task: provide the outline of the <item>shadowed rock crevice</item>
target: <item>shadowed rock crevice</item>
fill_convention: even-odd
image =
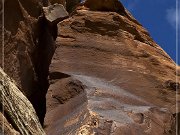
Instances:
[[[66,0],[66,8],[69,13],[73,11],[75,9],[76,5],[77,5],[82,1],[80,0]]]
[[[38,43],[36,41],[39,35],[37,34],[37,30],[38,26],[37,19],[41,12],[41,8],[39,3],[35,0],[29,0],[23,1],[21,4],[21,0],[6,0],[5,3],[5,16],[5,49],[4,58],[5,66],[4,70],[10,77],[14,79],[17,85],[23,94],[31,101],[32,101],[32,97],[42,89],[38,86],[39,81],[35,71],[34,62],[33,58],[32,58],[36,49]],[[38,102],[32,102],[33,106],[34,105],[38,104]],[[6,115],[8,116],[9,111]],[[41,97],[37,97],[35,98],[39,98]]]
[[[17,30],[19,26],[19,22],[23,20],[24,20],[21,9],[19,8],[20,6],[19,2],[16,0],[12,0],[14,1],[6,0],[4,6],[5,6],[4,9],[5,9],[4,12],[5,16],[4,17],[5,21],[4,19],[5,23],[5,28],[10,31],[11,31],[11,32],[13,35],[16,34]],[[14,9],[12,10],[9,9]],[[16,12],[13,11],[15,10]]]
[[[32,103],[35,109],[40,120],[41,124],[43,124],[44,117],[46,112],[46,100],[45,96],[49,85],[48,81],[49,67],[55,48],[54,39],[51,32],[52,31],[44,17],[43,17],[39,19],[38,23],[39,29],[38,33],[39,33],[38,37],[37,41],[38,40],[37,48],[36,48],[32,58],[33,58],[33,61],[35,70],[37,77],[38,82],[37,83],[37,91],[31,95],[30,100]]]
[[[49,66],[51,62],[51,60],[55,50],[55,42],[57,35],[57,23],[68,17],[68,14],[62,5],[55,4],[57,5],[53,5],[46,7],[43,8],[43,16],[40,16],[38,20],[37,27],[38,25],[37,36],[37,42],[35,51],[33,55],[32,54],[33,62],[34,66],[37,77],[38,82],[37,83],[38,90],[33,94],[31,95],[30,100],[32,103],[36,111],[42,125],[43,125],[46,112],[46,94],[49,87],[48,77],[49,73]]]
[[[57,35],[57,22],[52,24],[46,20],[45,16],[41,15],[43,11],[42,6],[43,4],[36,0],[27,0],[23,1],[19,0],[6,0],[5,3],[5,63],[5,72],[11,77],[15,80],[18,86],[25,96],[30,100],[34,107],[42,125],[43,121],[46,110],[46,101],[45,96],[49,85],[47,79],[48,75],[49,65],[51,62],[51,58],[53,55],[55,48],[54,40],[56,39]],[[44,2],[48,2],[48,0],[44,0]],[[16,12],[13,11],[16,10]]]
[[[20,135],[20,133],[19,132],[15,130],[13,126],[8,123],[10,123],[7,119],[5,115],[4,117],[4,112],[0,111],[0,134],[2,135],[6,134],[4,135],[12,135],[10,134],[16,135]]]
[[[16,130],[16,131],[18,131],[18,128],[15,122],[13,121],[13,119],[11,118],[11,114],[7,112],[4,110],[4,107],[2,107],[2,104],[0,104],[0,115],[3,115],[4,119],[6,119],[7,123],[11,123],[11,127],[12,127],[12,129]],[[3,124],[3,123],[0,123],[0,124]],[[1,99],[2,97],[0,97]],[[2,84],[1,84],[2,85]],[[1,96],[2,96],[2,95]],[[2,118],[1,119],[2,119]],[[0,125],[1,126],[1,125]],[[1,132],[0,133],[1,133]]]
[[[49,73],[49,78],[50,80],[54,80],[58,79],[67,78],[71,76],[63,73],[57,72],[51,72],[53,73]]]

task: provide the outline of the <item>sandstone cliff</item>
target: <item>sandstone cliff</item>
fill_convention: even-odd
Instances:
[[[47,96],[47,111],[45,120],[47,134],[95,134],[115,135],[134,134],[140,135],[149,134],[155,135],[166,134],[175,134],[174,129],[174,119],[173,114],[175,114],[176,104],[175,92],[179,82],[175,82],[176,74],[176,65],[172,60],[153,40],[145,28],[135,20],[129,12],[123,7],[121,3],[117,3],[112,1],[99,1],[87,0],[83,5],[78,7],[71,17],[58,24],[58,36],[55,43],[57,47],[50,66],[50,85]],[[71,91],[77,91],[77,88],[72,88],[69,86],[70,82],[67,82],[70,78],[82,81],[81,86],[85,86],[85,92],[83,91],[72,98],[67,98],[73,96],[68,92],[70,88],[64,88],[64,83],[71,88]],[[61,73],[68,74],[63,77]],[[65,114],[60,110],[66,110]],[[59,128],[60,124],[63,128]]]
[[[118,0],[87,0],[79,5],[79,0],[75,1],[67,0],[44,0],[40,1],[36,0],[5,0],[5,66],[4,70],[15,82],[21,91],[28,99],[34,107],[36,114],[30,110],[34,117],[38,116],[40,121],[48,135],[70,134],[75,135],[89,135],[93,134],[114,135],[175,135],[175,121],[177,112],[175,103],[179,103],[179,98],[176,99],[176,92],[178,93],[177,97],[179,97],[179,91],[180,87],[179,74],[176,74],[176,65],[161,47],[154,42],[148,32],[124,7]],[[10,127],[11,121],[5,121],[8,132],[23,134],[28,129],[22,128],[14,129],[15,124]],[[62,4],[70,13],[69,18],[61,5],[58,7],[56,3]],[[1,119],[7,117],[0,112]],[[24,118],[24,112],[19,116]],[[44,134],[40,126],[38,124],[40,131]],[[12,100],[13,106],[17,105]],[[50,3],[55,5],[48,6]],[[17,10],[15,12],[9,9]],[[9,103],[12,101],[7,99]]]

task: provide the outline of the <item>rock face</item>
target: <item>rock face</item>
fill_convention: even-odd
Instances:
[[[30,100],[34,107],[42,124],[44,118],[46,107],[46,101],[45,97],[48,87],[48,80],[47,82],[49,64],[51,63],[51,58],[54,52],[54,38],[56,38],[56,34],[57,30],[56,26],[49,26],[46,20],[41,14],[42,4],[35,0],[6,0],[4,4],[5,9],[4,13],[5,21],[4,19],[5,25],[5,29],[4,33],[5,35],[4,42],[5,40],[4,47],[4,64],[5,62],[4,68],[5,72],[12,78],[16,81],[17,85],[26,97]]]
[[[64,134],[75,133],[74,131],[78,128],[80,123],[84,120],[84,117],[88,111],[86,106],[87,104],[87,99],[84,87],[81,82],[77,80],[70,77],[70,76],[63,74],[53,73],[52,72],[51,77],[51,85],[49,89],[49,91],[46,96],[47,102],[47,112],[48,112],[45,123],[45,129],[49,135]],[[52,78],[52,73],[53,75],[53,77]],[[60,80],[58,79],[61,78]],[[68,103],[66,102],[69,101]]]
[[[179,71],[176,71],[176,65],[168,55],[153,41],[148,32],[123,6],[118,0],[87,0],[83,3],[79,4],[81,0],[5,0],[5,23],[4,70],[7,74],[0,70],[1,82],[5,78],[5,84],[1,83],[1,106],[2,106],[2,94],[6,94],[6,101],[4,105],[5,113],[0,108],[0,127],[6,130],[0,130],[0,135],[3,131],[7,134],[23,134],[41,135],[45,134],[41,126],[44,125],[44,129],[48,135],[91,135],[95,134],[110,135],[175,135],[175,116],[180,113],[176,109],[176,105],[179,101],[175,94],[179,97],[179,92],[180,82],[175,80],[180,78]],[[64,5],[71,16],[66,19],[68,12],[61,6]],[[14,84],[7,76],[14,79]],[[49,5],[51,4],[58,3],[63,5]],[[4,65],[1,60],[0,65]],[[13,114],[13,110],[18,111]],[[1,42],[3,37],[0,37]],[[2,26],[2,19],[0,23]]]
[[[15,130],[12,126],[7,120],[4,116],[2,112],[0,114],[0,134],[2,135],[6,134],[4,135],[20,135],[20,133]]]
[[[0,120],[1,124],[4,123],[4,133],[8,135],[16,134],[17,135],[19,134],[24,135],[45,135],[45,134],[40,124],[32,105],[31,104],[28,100],[17,87],[18,86],[15,86],[14,82],[10,80],[10,78],[3,72],[1,68],[0,69],[0,103],[2,104],[0,104],[3,108],[3,114],[5,114],[7,119],[3,118],[4,117],[1,112],[0,115]],[[17,131],[16,132],[13,128],[17,129]],[[11,125],[7,122],[11,122]]]
[[[105,1],[99,1],[87,0],[83,6],[77,7],[77,9],[71,17],[58,24],[58,36],[55,43],[57,47],[50,66],[50,77],[51,73],[55,76],[50,78],[50,85],[47,96],[47,111],[45,119],[46,131],[48,135],[65,134],[89,135],[92,134],[115,135],[135,134],[133,135],[164,135],[175,134],[175,119],[174,117],[176,105],[175,91],[172,88],[180,83],[175,81],[176,75],[176,65],[171,59],[152,39],[146,29],[144,29],[120,3],[113,7],[105,3],[100,3]],[[69,81],[76,79],[82,82],[82,84],[76,83],[78,87],[72,88]],[[67,94],[67,93],[75,93],[76,96]],[[65,88],[64,83],[65,83],[68,88]],[[170,83],[173,85],[168,85]]]
[[[30,0],[24,1],[12,0],[14,1],[8,0],[6,0],[4,4],[5,9],[4,13],[5,21],[4,19],[5,24],[5,28],[4,35],[5,33],[4,42],[5,40],[4,48],[5,52],[4,53],[4,70],[9,76],[15,80],[17,85],[26,97],[30,100],[34,93],[35,96],[36,91],[39,91],[39,88],[36,87],[38,83],[38,81],[36,73],[34,66],[32,55],[37,47],[37,43],[34,41],[37,41],[37,37],[35,33],[35,31],[37,31],[38,20],[36,19],[40,14],[40,6],[37,1]],[[16,12],[13,11],[15,10]]]

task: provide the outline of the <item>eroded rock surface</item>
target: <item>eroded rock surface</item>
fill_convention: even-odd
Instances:
[[[32,97],[34,97],[39,96],[37,93],[42,90],[41,89],[38,85],[39,81],[38,82],[39,79],[36,71],[34,57],[37,59],[37,54],[35,54],[35,50],[37,50],[38,46],[39,35],[38,32],[39,32],[38,19],[37,19],[41,13],[41,6],[43,5],[38,2],[40,1],[32,0],[16,0],[10,1],[12,0],[6,0],[4,4],[4,9],[5,7],[4,14],[4,28],[5,26],[4,35],[4,70],[10,77],[14,79],[16,83],[19,88],[28,99],[32,102]],[[38,107],[42,110],[41,106]],[[34,109],[38,112],[37,108]],[[35,105],[34,102],[33,105]]]
[[[56,38],[57,34],[56,35],[57,30],[56,25],[54,27],[53,25],[49,26],[47,21],[42,14],[41,10],[42,10],[43,3],[37,0],[6,0],[4,4],[5,9],[4,13],[5,21],[4,19],[5,24],[4,37],[4,70],[10,77],[14,79],[17,85],[26,97],[30,100],[34,107],[39,117],[42,124],[46,110],[46,101],[45,97],[48,87],[48,80],[47,82],[49,64],[50,64],[52,56],[54,52],[54,39]],[[44,0],[43,2],[48,1],[49,0]]]
[[[22,93],[17,87],[13,81],[7,76],[1,68],[0,69],[0,106],[3,107],[3,116],[1,112],[0,115],[1,128],[2,127],[3,127],[3,131],[8,135],[16,134],[27,135],[45,135],[45,134],[41,126],[38,118],[33,107],[29,101]],[[14,129],[14,128],[17,130],[16,132]],[[5,113],[5,118],[3,118],[4,116]],[[9,123],[10,121],[10,125]]]
[[[7,120],[4,116],[2,112],[0,114],[0,134],[2,135],[6,134],[4,135],[20,135],[20,133],[15,130],[12,126]]]
[[[52,135],[59,134],[66,134],[70,133],[74,134],[77,128],[79,128],[79,125],[84,121],[86,113],[88,112],[86,105],[87,105],[87,100],[86,93],[84,89],[84,87],[81,82],[67,75],[64,74],[52,73],[57,76],[51,78],[51,85],[49,91],[46,96],[47,100],[47,112],[45,122],[45,130],[46,130],[48,134],[54,134]],[[60,76],[61,80],[58,80]]]
[[[176,111],[176,103],[179,103],[179,87],[180,81],[176,82],[176,76],[179,81],[179,66],[177,71],[175,70],[176,66],[172,60],[153,40],[146,29],[125,9],[121,3],[116,0],[87,0],[77,6],[80,0],[12,0],[5,0],[5,53],[4,57],[5,63],[4,71],[16,82],[12,82],[8,77],[6,87],[1,87],[6,95],[5,114],[1,111],[0,127],[4,127],[7,134],[45,134],[39,122],[40,121],[48,135],[89,135],[93,134],[114,135],[124,135],[128,134],[141,135],[175,135],[175,114],[179,112]],[[58,3],[64,5],[69,13],[71,13],[69,18],[56,25],[62,19],[67,16],[67,11],[62,14],[51,4]],[[42,13],[43,5],[46,10],[44,16]],[[177,91],[178,97],[176,102],[175,94]],[[14,114],[12,109],[17,110]],[[18,120],[19,116],[23,119]],[[0,61],[1,66],[3,61]],[[24,97],[25,95],[29,101]]]
[[[68,18],[68,14],[63,5],[59,4],[53,4],[55,5],[51,5],[47,7],[43,7],[43,12],[47,21],[50,23],[53,23],[50,25],[55,24],[56,24],[61,21],[65,19],[66,18]]]
[[[174,115],[176,112],[176,102],[175,91],[169,87],[177,86],[179,82],[176,82],[176,65],[172,60],[153,40],[145,28],[137,22],[127,10],[121,6],[118,10],[114,9],[105,9],[106,4],[101,7],[101,4],[90,5],[86,4],[78,7],[71,17],[58,24],[58,36],[55,43],[57,47],[50,66],[50,74],[56,74],[56,79],[50,78],[50,85],[47,96],[47,111],[45,121],[47,134],[69,134],[88,135],[92,134],[115,135],[123,135],[127,134],[142,135],[164,135],[175,134],[175,119]],[[71,78],[81,82],[84,90],[80,94],[76,93],[76,97],[65,95],[70,91],[66,88],[62,90],[60,87],[67,78]],[[53,115],[56,114],[62,114],[64,109],[65,115]],[[70,86],[66,81],[66,87]],[[76,89],[72,89],[73,93],[75,93]],[[65,78],[60,75],[65,74]],[[53,96],[57,95],[58,99]],[[89,3],[94,2],[89,0]],[[59,95],[57,92],[59,88]],[[65,112],[70,109],[71,111]],[[77,106],[74,108],[71,106]]]

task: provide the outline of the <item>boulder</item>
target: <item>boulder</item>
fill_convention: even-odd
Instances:
[[[59,4],[53,4],[55,5],[51,5],[47,7],[43,7],[43,12],[46,19],[51,25],[55,25],[61,21],[66,18],[68,18],[68,13],[65,9],[63,5]]]

